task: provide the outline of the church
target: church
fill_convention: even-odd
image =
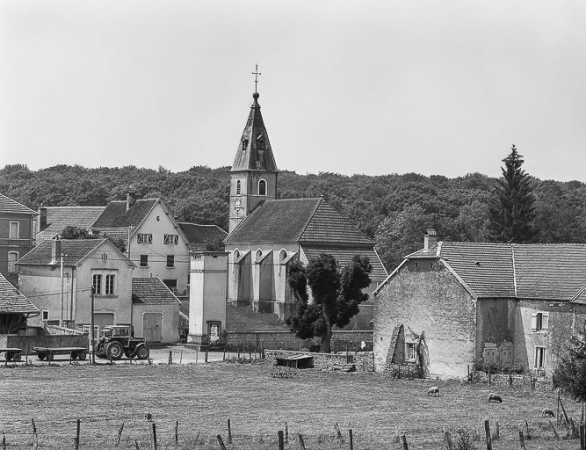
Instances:
[[[328,253],[336,258],[340,266],[348,264],[356,254],[369,257],[373,270],[371,274],[372,285],[366,290],[370,295],[386,277],[387,273],[374,248],[374,242],[353,225],[322,198],[279,199],[278,182],[279,173],[259,103],[259,94],[255,89],[248,119],[240,140],[231,170],[229,213],[229,232],[224,242],[228,253],[227,296],[228,304],[252,309],[257,312],[274,314],[283,321],[295,311],[295,299],[287,283],[287,273],[292,262],[299,260],[305,264],[322,253]],[[361,313],[350,323],[349,328],[371,330],[370,322],[373,317],[371,299],[361,306]]]

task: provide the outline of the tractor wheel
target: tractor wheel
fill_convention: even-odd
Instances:
[[[71,360],[76,360],[78,356],[78,352],[76,351],[70,353]]]
[[[7,352],[6,355],[6,361],[12,361],[13,357],[13,354],[9,352]]]
[[[149,348],[144,345],[140,345],[136,350],[136,352],[137,358],[143,360],[148,358],[150,354]]]
[[[106,353],[108,357],[114,360],[119,360],[122,356],[124,351],[123,347],[120,342],[115,341],[111,341],[106,348]]]
[[[21,353],[15,353],[14,355],[13,353],[12,360],[15,362],[20,362],[21,360]]]
[[[79,351],[77,357],[78,355],[79,360],[85,360],[87,356],[87,353],[84,351]]]

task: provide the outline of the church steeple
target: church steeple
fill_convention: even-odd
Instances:
[[[256,91],[256,78],[252,105],[246,125],[242,134],[231,172],[229,233],[263,201],[277,199],[277,179],[278,173],[267,131],[264,124],[258,101],[259,95]],[[258,75],[258,65],[257,72],[252,74]]]

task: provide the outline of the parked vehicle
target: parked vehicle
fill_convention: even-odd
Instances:
[[[111,325],[103,328],[100,333],[100,336],[95,346],[95,355],[101,358],[108,358],[114,360],[118,360],[124,355],[128,358],[136,357],[143,360],[148,358],[150,354],[150,350],[146,345],[146,338],[134,337],[134,331],[132,325]]]

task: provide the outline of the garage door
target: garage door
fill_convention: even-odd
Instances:
[[[147,342],[162,342],[162,313],[145,313],[143,316],[143,332]]]

